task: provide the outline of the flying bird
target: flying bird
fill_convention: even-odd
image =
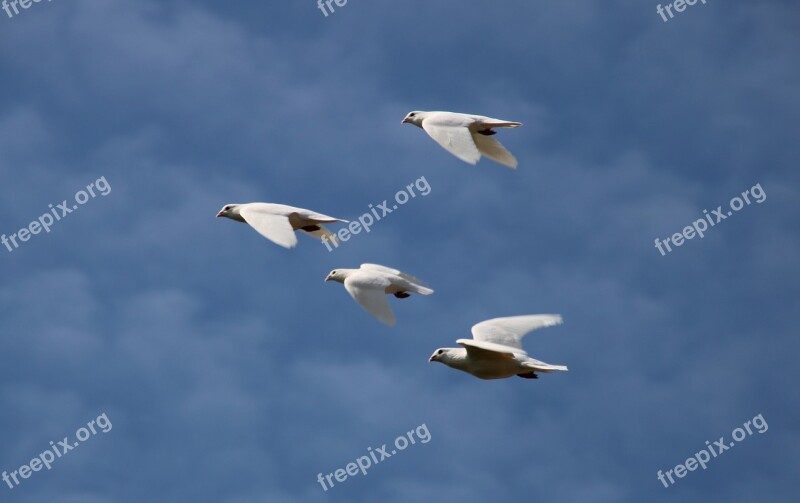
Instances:
[[[298,242],[294,231],[302,231],[319,239],[326,237],[334,243],[337,237],[321,224],[323,223],[342,222],[348,223],[348,221],[305,209],[280,204],[262,203],[249,203],[247,204],[227,204],[217,213],[217,218],[223,217],[248,224],[264,237],[277,244],[287,249],[294,248]]]
[[[502,120],[482,116],[440,111],[415,111],[410,113],[403,119],[402,123],[410,123],[425,130],[437,143],[464,162],[475,165],[483,155],[501,164],[511,168],[516,168],[518,164],[517,159],[509,152],[503,146],[500,142],[491,137],[496,134],[495,128],[517,128],[523,123]]]
[[[568,371],[567,366],[553,365],[528,357],[521,344],[523,336],[536,329],[561,324],[562,320],[561,315],[524,315],[491,319],[472,326],[473,339],[460,339],[455,341],[464,348],[439,348],[430,357],[429,362],[440,362],[448,366],[471,374],[481,379],[498,379],[507,378],[515,375],[523,378],[538,379],[537,372],[548,373],[555,371]]]
[[[385,324],[391,326],[395,325],[396,321],[386,295],[392,295],[401,299],[410,297],[410,292],[426,295],[432,294],[433,290],[423,286],[421,281],[398,270],[376,264],[361,264],[360,269],[335,269],[328,274],[325,281],[334,281],[342,283],[347,291],[366,311]]]

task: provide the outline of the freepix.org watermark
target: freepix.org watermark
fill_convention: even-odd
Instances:
[[[9,472],[3,471],[1,476],[3,480],[8,486],[12,490],[21,484],[21,479],[27,479],[31,477],[33,473],[42,470],[42,468],[51,469],[54,462],[79,446],[84,442],[100,432],[107,433],[112,430],[112,424],[106,414],[107,413],[103,413],[95,419],[90,421],[86,426],[78,429],[75,434],[76,442],[70,442],[70,437],[65,437],[57,443],[50,441],[50,448],[46,450],[33,459],[27,464],[23,465],[16,470]]]
[[[667,22],[675,17],[674,11],[679,14],[684,12],[688,6],[695,6],[698,2],[706,6],[707,0],[674,0],[674,2],[668,3],[664,6],[658,4],[656,11],[660,15],[664,22]],[[667,16],[668,13],[669,19]]]
[[[34,3],[39,3],[44,0],[2,0],[2,4],[0,4],[8,16],[10,18],[20,13],[20,8],[26,10],[30,8]],[[47,0],[49,2],[53,0]]]
[[[343,482],[347,480],[348,476],[356,476],[359,472],[364,475],[367,475],[367,471],[370,467],[378,464],[412,445],[415,445],[417,438],[423,444],[428,443],[431,439],[431,435],[426,424],[423,424],[396,438],[394,442],[394,449],[388,452],[387,444],[383,444],[381,447],[374,450],[369,446],[367,455],[357,458],[355,462],[348,463],[344,468],[340,468],[324,476],[320,472],[317,477],[317,480],[325,491],[334,486],[334,477],[337,482]]]
[[[66,198],[62,203],[55,205],[49,204],[50,211],[41,215],[38,219],[33,221],[27,226],[8,236],[4,234],[0,235],[0,241],[10,253],[19,248],[20,244],[29,241],[33,235],[41,234],[42,230],[49,233],[54,223],[59,221],[98,195],[107,196],[111,191],[111,187],[104,176],[86,186],[86,190],[79,190],[74,197],[74,204],[71,205]]]
[[[339,247],[341,242],[346,242],[354,235],[358,234],[363,230],[369,233],[374,224],[417,196],[414,189],[416,189],[422,197],[426,196],[430,193],[432,189],[426,178],[422,176],[396,193],[394,197],[395,204],[389,207],[390,203],[386,200],[376,206],[369,204],[370,211],[364,214],[356,220],[351,221],[348,226],[339,230],[336,234],[337,239],[333,240],[329,240],[327,236],[323,236],[321,242],[325,245],[329,252]]]
[[[326,18],[331,14],[335,12],[335,10],[333,6],[334,4],[339,7],[343,7],[347,4],[348,0],[318,0],[317,6],[322,12]]]
[[[725,437],[721,437],[716,441],[712,443],[708,441],[705,442],[707,449],[702,449],[683,463],[678,465],[664,473],[660,469],[657,473],[658,480],[667,488],[676,483],[673,474],[679,479],[685,477],[687,473],[695,470],[700,466],[704,471],[707,467],[707,463],[712,459],[716,458],[726,451],[734,447],[737,443],[754,434],[754,430],[761,434],[765,433],[768,429],[768,425],[762,414],[759,414],[751,420],[746,421],[742,426],[734,429],[731,434],[734,441],[726,443]]]
[[[681,233],[676,233],[662,241],[658,238],[655,239],[655,246],[661,254],[663,256],[672,251],[672,246],[679,247],[696,236],[703,238],[707,230],[729,217],[754,201],[759,204],[764,202],[767,196],[760,183],[745,191],[740,196],[736,196],[731,199],[729,205],[730,209],[726,213],[721,205],[710,213],[706,210],[703,210],[704,216],[683,229]]]

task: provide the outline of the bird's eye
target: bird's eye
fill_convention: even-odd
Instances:
[[[410,117],[414,117],[415,115],[416,114],[412,113],[408,116]]]

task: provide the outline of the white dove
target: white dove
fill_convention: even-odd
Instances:
[[[548,364],[528,357],[521,344],[522,337],[536,329],[561,324],[562,320],[561,315],[524,315],[491,319],[472,326],[473,339],[460,339],[455,341],[464,348],[441,348],[436,350],[430,358],[429,362],[437,361],[455,369],[469,373],[481,379],[501,379],[516,375],[523,378],[537,379],[536,372],[549,373],[555,371],[568,371],[566,366]]]
[[[518,164],[517,159],[509,152],[503,146],[500,142],[490,136],[497,134],[492,128],[517,128],[523,123],[502,120],[482,116],[440,111],[415,111],[410,113],[403,119],[402,123],[410,123],[423,129],[437,142],[444,148],[463,161],[473,165],[477,163],[482,155],[511,168],[516,168]]]
[[[336,269],[330,272],[325,280],[343,283],[346,290],[365,310],[382,322],[390,326],[395,325],[395,317],[392,311],[386,295],[391,294],[398,298],[408,298],[412,292],[424,295],[432,294],[433,290],[423,286],[421,281],[398,270],[376,264],[361,264],[360,269]]]
[[[319,239],[326,237],[330,240],[335,242],[336,236],[321,224],[323,223],[340,222],[349,222],[309,210],[280,204],[262,203],[248,203],[246,204],[227,204],[217,213],[217,218],[223,217],[238,221],[247,223],[263,236],[273,242],[285,248],[294,248],[297,243],[296,230],[302,231]]]

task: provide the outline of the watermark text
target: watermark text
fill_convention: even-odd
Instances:
[[[406,449],[411,445],[415,445],[417,439],[423,444],[428,443],[431,439],[431,435],[426,424],[422,424],[403,435],[397,437],[394,442],[394,449],[389,450],[386,443],[380,447],[373,450],[372,447],[368,447],[367,455],[357,458],[355,462],[350,462],[344,468],[340,468],[324,476],[320,472],[316,478],[325,492],[334,486],[334,479],[340,483],[346,481],[348,477],[356,476],[360,473],[365,476],[369,468],[376,465]]]
[[[20,247],[20,243],[28,242],[33,235],[41,234],[42,230],[49,233],[53,225],[98,195],[107,196],[111,191],[111,187],[104,176],[86,186],[86,190],[79,190],[74,197],[74,204],[72,204],[66,199],[57,205],[49,204],[50,211],[43,214],[36,220],[32,221],[29,225],[8,236],[4,234],[0,235],[0,243],[5,246],[9,253]]]
[[[734,441],[726,443],[725,437],[721,437],[712,443],[708,440],[705,442],[706,448],[699,451],[692,457],[688,458],[684,463],[679,464],[672,469],[667,470],[664,474],[661,469],[657,473],[657,479],[667,488],[676,483],[674,476],[680,479],[700,467],[705,471],[708,462],[734,447],[736,443],[741,442],[749,436],[753,435],[756,431],[760,434],[765,433],[768,429],[768,425],[762,414],[759,414],[751,420],[746,421],[742,426],[734,429],[731,434]]]
[[[658,238],[655,239],[655,247],[663,256],[672,251],[672,246],[678,247],[682,246],[685,242],[692,239],[697,236],[704,238],[707,230],[729,217],[754,201],[759,204],[764,202],[768,198],[760,183],[741,193],[741,197],[737,196],[733,197],[729,203],[730,209],[726,213],[721,205],[709,213],[708,210],[703,210],[704,216],[683,229],[682,232],[676,233],[662,241]]]
[[[371,232],[371,227],[377,222],[391,213],[417,196],[414,189],[416,189],[422,197],[426,196],[430,193],[432,189],[426,178],[422,176],[402,189],[397,192],[394,197],[395,204],[390,205],[389,201],[385,199],[382,203],[375,205],[369,204],[370,211],[362,215],[356,220],[351,221],[348,226],[339,230],[336,234],[336,239],[330,239],[326,236],[323,236],[321,241],[330,252],[339,247],[341,242],[346,242],[354,235],[358,234],[363,230],[367,233]]]
[[[71,442],[69,437],[65,437],[59,442],[50,441],[50,447],[26,464],[11,472],[3,471],[0,477],[12,490],[21,484],[21,479],[27,479],[43,468],[50,470],[54,462],[99,433],[108,433],[114,427],[105,412],[90,422],[85,426],[78,429],[75,434],[77,441]]]

